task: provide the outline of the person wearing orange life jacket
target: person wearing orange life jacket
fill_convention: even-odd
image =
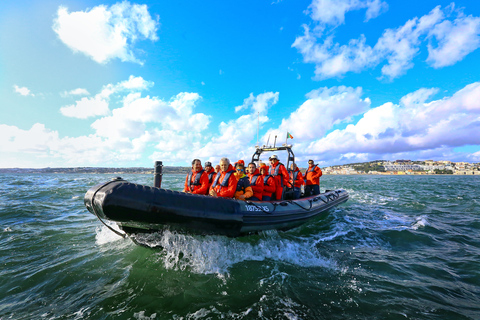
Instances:
[[[305,195],[306,197],[320,194],[319,180],[323,173],[322,172],[320,168],[316,165],[314,165],[314,161],[313,160],[309,160],[308,162],[309,166],[305,173],[305,179],[306,183],[305,190]]]
[[[290,186],[293,186],[294,195],[294,199],[299,199],[301,194],[301,186],[305,184],[302,174],[299,169],[295,163],[291,163],[291,169],[287,171],[289,171],[289,182]]]
[[[275,180],[272,176],[268,174],[268,166],[264,165],[260,167],[260,172],[263,178],[264,185],[264,189],[262,195],[262,201],[270,201],[273,193],[275,192],[276,188],[276,184]]]
[[[212,166],[211,162],[207,162],[209,161],[205,162],[205,171],[208,177],[209,181],[208,189],[210,189],[210,187],[213,183],[213,181],[215,177],[216,173]],[[208,195],[208,192],[207,193]]]
[[[234,175],[235,171],[228,158],[222,158],[220,161],[220,170],[217,174],[210,188],[209,194],[212,196],[218,197],[233,198],[237,187],[237,180]]]
[[[274,195],[276,200],[283,200],[283,192],[284,186],[289,186],[289,175],[287,170],[283,164],[279,162],[277,155],[273,155],[268,158],[271,164],[269,168],[269,174],[273,176],[276,182],[276,189]]]
[[[256,167],[255,163],[251,162],[253,163],[249,163],[248,168],[249,173],[248,174],[249,179],[251,187],[253,191],[253,196],[248,200],[255,201],[261,201],[262,199],[264,187],[263,177],[260,173],[258,169]]]
[[[209,184],[208,181],[208,177],[206,173],[203,169],[201,163],[200,159],[194,159],[192,162],[192,168],[191,172],[187,174],[185,182],[184,190],[183,191],[187,193],[200,194],[204,195],[208,193]]]
[[[243,164],[239,162],[236,165],[236,172],[234,173],[235,177],[237,180],[237,186],[235,194],[235,199],[240,200],[245,200],[250,199],[251,196],[253,196],[253,191],[250,185],[250,183],[247,175],[245,175],[244,170],[245,169]]]

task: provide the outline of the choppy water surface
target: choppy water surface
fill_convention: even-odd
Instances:
[[[195,236],[169,232],[145,237],[144,243],[166,249],[140,247],[112,233],[84,208],[83,199],[86,190],[113,177],[109,175],[54,174],[50,175],[0,174],[0,319],[382,319],[480,319],[480,176],[326,176],[321,179],[321,189],[345,188],[350,194],[349,201],[299,228],[286,232],[271,232],[234,239],[218,236]],[[163,181],[163,187],[180,190],[184,176],[166,175]],[[125,180],[152,185],[153,177],[145,175],[124,175]]]

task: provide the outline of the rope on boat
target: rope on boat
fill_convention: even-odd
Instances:
[[[320,196],[314,198],[311,200],[315,202],[319,200],[320,200],[326,204],[328,203],[329,198],[327,197],[326,196],[327,200],[328,201],[322,200],[324,199]]]
[[[94,202],[95,201],[95,197],[97,193],[100,189],[113,182],[117,181],[119,180],[112,180],[104,185],[100,188],[96,190],[92,197],[92,209],[94,213],[97,217],[105,226],[116,234],[122,237],[122,238],[126,238],[127,236],[127,234],[126,233],[122,233],[114,229],[110,226],[105,223],[100,217],[96,210]]]
[[[309,207],[308,209],[302,206],[298,203],[294,201],[291,201],[290,199],[290,203],[296,204],[298,206],[303,209],[307,211],[310,211],[312,207],[313,203],[312,200],[309,200],[310,205],[310,209]]]
[[[273,202],[272,204],[274,207],[273,211],[269,212],[270,211],[266,211],[261,207],[252,202],[247,200],[246,203],[247,203],[254,206],[260,210],[265,213],[271,214],[271,213],[275,212],[277,206],[279,205],[283,206],[289,203],[294,204],[306,211],[310,211],[313,205],[313,202],[320,200],[326,204],[329,202],[339,198],[339,191],[335,190],[334,193],[331,193],[324,195],[327,200],[326,202],[319,194],[319,196],[309,200],[310,206],[308,209],[296,202],[291,200],[285,201],[279,203]],[[331,190],[327,190],[327,192],[329,191]]]

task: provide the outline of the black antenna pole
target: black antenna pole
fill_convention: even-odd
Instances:
[[[163,173],[162,172],[163,166],[162,161],[157,161],[155,162],[154,177],[154,187],[159,188],[161,188],[162,178]]]

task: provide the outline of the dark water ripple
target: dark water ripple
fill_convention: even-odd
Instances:
[[[271,232],[235,239],[217,236],[191,236],[168,231],[142,238],[144,242],[153,247],[161,246],[165,249],[139,247],[127,239],[121,239],[103,226],[83,207],[83,195],[89,187],[113,178],[107,175],[53,175],[0,174],[0,319],[382,319],[480,319],[480,196],[480,178],[476,176],[329,176],[322,178],[322,189],[346,188],[350,195],[350,201],[296,229],[286,232]],[[163,186],[178,190],[182,188],[184,176],[166,175]],[[129,175],[123,177],[133,182],[152,185],[152,176]]]

